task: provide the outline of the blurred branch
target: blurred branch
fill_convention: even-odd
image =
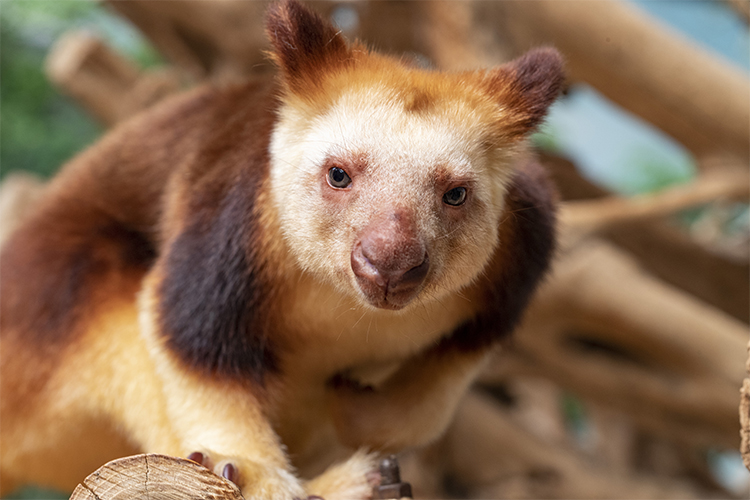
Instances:
[[[742,19],[746,24],[750,24],[750,0],[724,0]]]
[[[743,353],[748,327],[681,291],[665,284],[643,272],[628,256],[607,243],[588,241],[560,258],[552,277],[530,307],[511,351],[500,356],[483,379],[497,383],[512,374],[533,374],[550,378],[578,395],[625,413],[640,425],[676,440],[702,445],[721,444],[734,449],[737,445],[736,391],[743,377]]]
[[[744,379],[741,391],[740,413],[741,433],[741,442],[740,449],[745,466],[750,470],[750,342],[748,342],[747,350],[748,352],[748,357],[746,365],[746,370],[749,377]]]
[[[748,277],[750,273],[750,266],[747,260],[735,260],[714,252],[709,248],[694,241],[683,232],[661,221],[641,221],[617,225],[603,231],[602,236],[614,243],[638,259],[641,266],[659,278],[687,292],[742,321],[747,323],[749,318],[750,288]]]
[[[750,263],[747,258],[742,260],[730,258],[694,241],[684,232],[661,220],[634,220],[611,225],[601,230],[600,236],[616,244],[638,259],[640,265],[658,278],[678,287],[746,323],[750,320],[750,311],[747,305],[750,301]],[[564,200],[591,200],[610,195],[608,191],[596,186],[582,176],[574,164],[562,158],[543,154],[541,158],[560,190]]]
[[[75,31],[67,33],[57,41],[47,57],[45,69],[48,77],[64,92],[74,98],[90,113],[105,124],[110,126],[142,109],[147,108],[163,97],[178,90],[180,86],[178,78],[170,71],[158,71],[143,73],[130,61],[108,47],[100,40],[85,32]]]
[[[703,174],[691,183],[666,189],[657,193],[630,197],[611,196],[592,200],[576,201],[563,204],[560,213],[560,220],[565,231],[573,232],[578,237],[617,223],[647,220],[674,214],[679,211],[699,205],[709,203],[718,199],[735,199],[746,200],[750,194],[750,174],[745,170],[726,170],[724,171],[710,171]]]
[[[460,406],[455,419],[442,442],[441,452],[447,460],[448,476],[460,478],[473,486],[470,498],[699,498],[699,493],[686,485],[675,481],[614,473],[601,463],[593,464],[566,446],[556,446],[534,435],[514,421],[510,414],[489,398],[475,391],[467,395]]]
[[[236,0],[225,0],[218,2],[206,0],[172,1],[131,0],[126,2],[106,0],[108,6],[131,21],[148,37],[158,51],[197,81],[206,78],[220,79],[241,77],[263,68],[269,69],[273,66],[267,61],[261,50],[268,45],[263,27],[267,2]]]
[[[414,23],[420,36],[415,41],[417,45],[416,49],[425,53],[435,62],[436,66],[453,70],[471,70],[508,61],[516,55],[515,49],[499,32],[503,31],[502,27],[487,25],[487,19],[494,19],[491,12],[485,12],[487,6],[482,2],[465,2],[436,0],[428,2],[411,2],[419,11]]]

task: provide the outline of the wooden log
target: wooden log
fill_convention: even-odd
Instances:
[[[741,399],[739,411],[740,415],[741,435],[741,440],[740,449],[744,464],[750,471],[750,378],[745,378],[741,390]],[[746,365],[747,374],[750,376],[750,342],[748,342],[748,359]]]
[[[104,500],[127,499],[169,500],[240,500],[244,499],[236,485],[192,461],[158,454],[141,454],[108,462],[86,478],[74,491],[69,500]]]
[[[181,87],[180,82],[176,75],[168,70],[160,70],[142,73],[136,65],[104,44],[101,40],[84,31],[71,31],[64,34],[55,44],[48,55],[45,64],[46,73],[49,79],[65,93],[77,100],[88,112],[105,125],[110,126],[153,104],[167,95],[175,92]]]

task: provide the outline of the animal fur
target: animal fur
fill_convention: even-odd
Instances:
[[[198,450],[219,474],[231,462],[246,498],[290,499],[315,494],[330,499],[370,498],[374,455],[353,450],[395,451],[428,443],[444,432],[461,397],[495,344],[512,330],[549,263],[554,244],[554,195],[542,171],[525,153],[525,137],[540,123],[563,81],[560,57],[553,49],[538,49],[506,65],[476,72],[448,73],[420,70],[345,41],[331,25],[293,0],[272,6],[266,24],[279,77],[226,87],[203,87],[172,99],[121,125],[63,168],[36,209],[3,247],[2,257],[0,395],[2,492],[29,481],[69,489],[108,459],[140,451],[186,456]],[[331,169],[350,184],[333,185]],[[324,471],[327,465],[348,457],[348,461]]]

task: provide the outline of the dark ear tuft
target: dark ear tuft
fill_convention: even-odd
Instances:
[[[295,81],[302,80],[321,71],[330,70],[332,66],[343,64],[349,56],[349,50],[345,41],[339,31],[331,24],[296,0],[284,0],[269,7],[266,23],[266,33],[273,47],[272,56],[280,67],[288,84],[295,88]]]
[[[557,98],[562,88],[565,79],[562,56],[556,49],[548,47],[534,49],[493,71],[491,81],[491,91],[499,97],[501,104],[508,112],[509,123],[505,124],[506,133],[517,138],[534,130],[543,120],[549,107]]]

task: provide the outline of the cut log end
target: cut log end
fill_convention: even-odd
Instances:
[[[741,398],[739,412],[740,412],[741,436],[741,442],[740,449],[744,464],[749,471],[750,469],[750,378],[745,378],[741,390]],[[748,342],[748,349],[747,372],[750,377],[750,342]]]
[[[148,498],[152,500],[203,500],[207,499],[224,500],[243,500],[240,490],[232,483],[193,461],[159,454],[142,454],[110,461],[88,476],[74,491],[69,500],[106,500],[118,498]]]

